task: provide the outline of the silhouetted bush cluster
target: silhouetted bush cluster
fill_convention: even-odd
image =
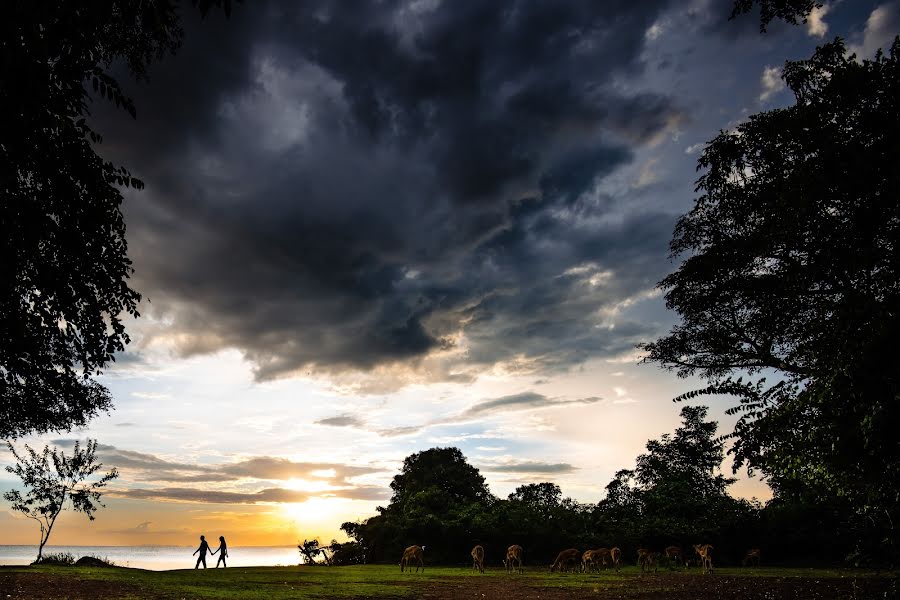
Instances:
[[[688,558],[694,558],[693,544],[712,543],[716,564],[738,565],[748,548],[762,548],[764,564],[835,564],[847,560],[859,564],[861,555],[846,508],[838,501],[826,505],[806,502],[801,494],[779,488],[769,503],[732,498],[726,489],[734,480],[719,472],[724,455],[723,441],[716,437],[716,422],[706,421],[706,407],[684,407],[681,426],[673,433],[648,442],[646,453],[638,456],[634,470],[620,470],[606,487],[606,498],[595,504],[584,504],[563,496],[559,486],[548,482],[523,485],[503,500],[491,494],[477,468],[470,466],[458,448],[434,448],[409,456],[392,483],[393,496],[387,507],[377,507],[378,514],[361,522],[343,523],[342,528],[353,541],[339,546],[341,558],[333,564],[360,562],[396,563],[405,547],[414,544],[425,545],[425,560],[432,564],[467,564],[472,546],[484,545],[486,566],[500,566],[509,544],[523,545],[526,565],[548,565],[560,550],[573,547],[582,549],[619,546],[625,564],[634,564],[640,546],[661,552],[668,545],[680,545]]]
[[[54,553],[43,555],[40,560],[31,564],[59,566],[73,566],[75,563],[75,556],[68,552],[60,552],[58,553]]]

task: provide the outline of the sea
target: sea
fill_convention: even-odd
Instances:
[[[93,556],[105,559],[119,566],[152,570],[193,569],[198,556],[191,556],[196,546],[48,546],[44,547],[43,555],[69,552],[77,559],[83,556]],[[301,562],[297,547],[279,547],[257,546],[242,547],[228,545],[227,567],[268,566],[294,566]],[[0,565],[27,565],[35,560],[38,548],[36,545],[0,545]],[[207,564],[209,568],[215,567],[218,556],[207,556]]]

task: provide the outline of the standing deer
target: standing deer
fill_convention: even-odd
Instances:
[[[677,546],[670,546],[665,548],[664,552],[666,557],[670,564],[674,564],[677,566],[681,566],[686,567],[687,565],[682,549]]]
[[[420,567],[424,573],[423,553],[426,546],[413,545],[406,548],[403,553],[400,563],[401,572],[410,567],[410,562],[414,560],[416,561],[416,572],[418,572]]]
[[[587,572],[589,568],[593,570],[594,563],[595,559],[594,556],[595,550],[589,549],[582,554],[581,559],[581,573]]]
[[[621,559],[621,550],[617,547],[613,547],[610,551],[610,558],[613,565],[617,573],[619,572]]]
[[[550,572],[552,573],[557,570],[563,572],[567,570],[567,565],[571,562],[573,566],[578,562],[581,556],[581,552],[577,549],[572,548],[560,552],[555,560],[550,567]]]
[[[476,545],[470,553],[473,559],[473,571],[478,571],[483,574],[484,572],[484,548],[480,545]]]
[[[523,573],[523,548],[519,545],[514,544],[508,547],[505,560],[503,561],[508,573],[512,572],[514,568],[518,573]]]
[[[637,562],[641,569],[641,572],[649,572],[652,567],[656,573],[657,565],[658,553],[642,548],[637,551],[638,558]]]
[[[761,556],[761,550],[758,548],[752,548],[746,552],[745,556],[742,561],[742,565],[746,567],[748,565],[754,565],[758,568],[760,566]]]
[[[701,545],[694,545],[694,548],[700,559],[704,574],[713,572],[712,554],[713,546],[709,544],[703,544]]]

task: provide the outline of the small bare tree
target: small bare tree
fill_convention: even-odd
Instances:
[[[88,440],[83,449],[76,440],[72,455],[67,457],[62,450],[45,446],[40,454],[26,444],[25,449],[27,454],[20,455],[10,441],[6,444],[16,460],[15,466],[7,466],[6,470],[20,478],[28,492],[23,496],[17,489],[4,493],[4,499],[11,503],[13,509],[38,522],[41,530],[41,538],[36,562],[40,562],[43,550],[58,516],[69,502],[75,512],[84,512],[91,521],[98,506],[103,507],[100,489],[119,475],[115,467],[98,479],[88,481],[103,465],[95,461],[96,440]]]

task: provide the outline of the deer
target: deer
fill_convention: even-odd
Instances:
[[[758,548],[753,548],[747,551],[742,561],[742,565],[746,567],[748,565],[754,565],[758,568],[760,566],[761,556],[761,550]]]
[[[514,567],[517,572],[523,573],[523,548],[519,545],[514,544],[508,547],[505,560],[503,561],[508,573],[513,571]]]
[[[669,562],[678,566],[682,566],[686,567],[687,565],[682,549],[677,546],[667,546],[664,551],[666,557]]]
[[[478,571],[483,574],[484,572],[484,556],[485,552],[483,546],[477,544],[471,551],[471,555],[473,559],[473,571]]]
[[[620,568],[621,554],[621,550],[617,547],[613,547],[610,551],[610,559],[614,567],[616,572],[618,573]]]
[[[550,572],[552,573],[558,569],[562,572],[566,570],[567,565],[571,562],[574,566],[579,560],[581,556],[581,552],[577,549],[572,548],[572,549],[563,550],[558,555],[555,561],[550,565]]]
[[[595,563],[595,555],[594,557],[595,550],[589,549],[582,554],[581,559],[581,572],[586,572],[588,569],[593,567]]]
[[[713,546],[709,544],[704,544],[700,545],[698,544],[693,546],[700,559],[704,574],[711,573],[713,572],[712,554]]]
[[[598,570],[601,565],[605,568],[610,561],[611,563],[610,550],[601,547],[600,549],[588,550],[582,555],[582,572],[586,572],[589,567],[592,570]]]
[[[653,567],[655,573],[657,569],[658,557],[658,553],[642,548],[637,550],[638,560],[638,564],[641,568],[641,572],[649,572],[651,567]]]
[[[424,573],[423,553],[425,549],[425,546],[412,545],[406,548],[404,551],[399,565],[402,573],[406,568],[410,568],[410,562],[414,560],[416,561],[416,572],[418,572],[420,567]]]

